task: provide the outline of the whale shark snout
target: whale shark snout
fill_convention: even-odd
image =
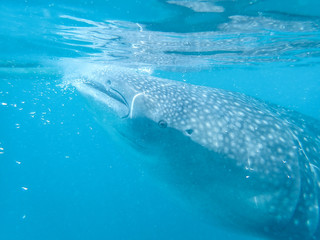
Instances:
[[[73,86],[83,95],[90,100],[91,104],[95,105],[96,108],[98,104],[100,107],[104,108],[107,106],[109,110],[113,110],[121,118],[125,118],[129,116],[130,112],[129,104],[124,96],[117,90],[107,85],[92,81],[78,81],[73,83]]]
[[[108,67],[95,75],[88,77],[85,82],[72,83],[81,94],[87,97],[94,105],[95,114],[99,113],[100,123],[115,136],[119,135],[120,144],[129,143],[131,152],[137,154],[141,165],[175,192],[188,205],[202,213],[213,222],[236,230],[276,239],[314,239],[319,236],[319,206],[320,126],[319,122],[303,115],[253,98],[242,94],[218,89],[199,86],[154,77],[136,70],[121,68],[112,69]]]
[[[96,90],[98,92],[104,93],[107,96],[115,100],[129,108],[127,100],[124,97],[119,91],[111,87],[107,88],[104,86],[100,84],[91,82],[87,82],[89,83],[83,83],[86,84],[88,88],[89,87]]]

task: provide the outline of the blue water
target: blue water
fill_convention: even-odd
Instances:
[[[114,64],[129,67],[146,69],[156,76],[240,92],[295,110],[320,120],[320,2],[316,0],[250,1],[245,0],[195,1],[135,0],[81,1],[4,1],[0,3],[0,223],[0,239],[6,240],[101,239],[188,239],[253,239],[211,225],[190,209],[185,209],[171,196],[157,188],[152,177],[132,163],[131,156],[126,153],[126,145],[121,146],[114,143],[97,123],[86,106],[86,101],[65,83],[71,79],[78,78],[92,63],[103,65]]]

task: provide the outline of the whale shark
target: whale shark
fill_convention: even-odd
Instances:
[[[319,209],[320,165],[320,121],[294,111],[240,93],[156,77],[146,71],[131,68],[104,66],[88,74],[84,74],[70,83],[88,100],[91,111],[96,119],[114,140],[119,142],[133,153],[141,166],[159,181],[176,193],[178,198],[201,214],[212,223],[239,232],[268,239],[286,239],[299,240],[320,239]]]

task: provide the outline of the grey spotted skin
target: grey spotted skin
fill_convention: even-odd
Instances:
[[[200,212],[207,220],[231,229],[253,235],[273,239],[286,239],[299,240],[319,239],[319,199],[320,125],[318,121],[297,113],[253,98],[239,93],[195,85],[153,77],[141,71],[123,68],[105,67],[87,75],[72,83],[80,93],[89,99],[95,116],[114,139],[129,146],[128,150],[135,154],[140,166],[156,177],[168,191],[176,193],[181,202],[191,209]]]

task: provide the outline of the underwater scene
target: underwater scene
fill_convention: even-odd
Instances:
[[[180,240],[281,240],[320,240],[320,3],[316,0],[89,0],[82,1],[66,0],[42,1],[38,0],[1,0],[0,6],[0,240]]]

